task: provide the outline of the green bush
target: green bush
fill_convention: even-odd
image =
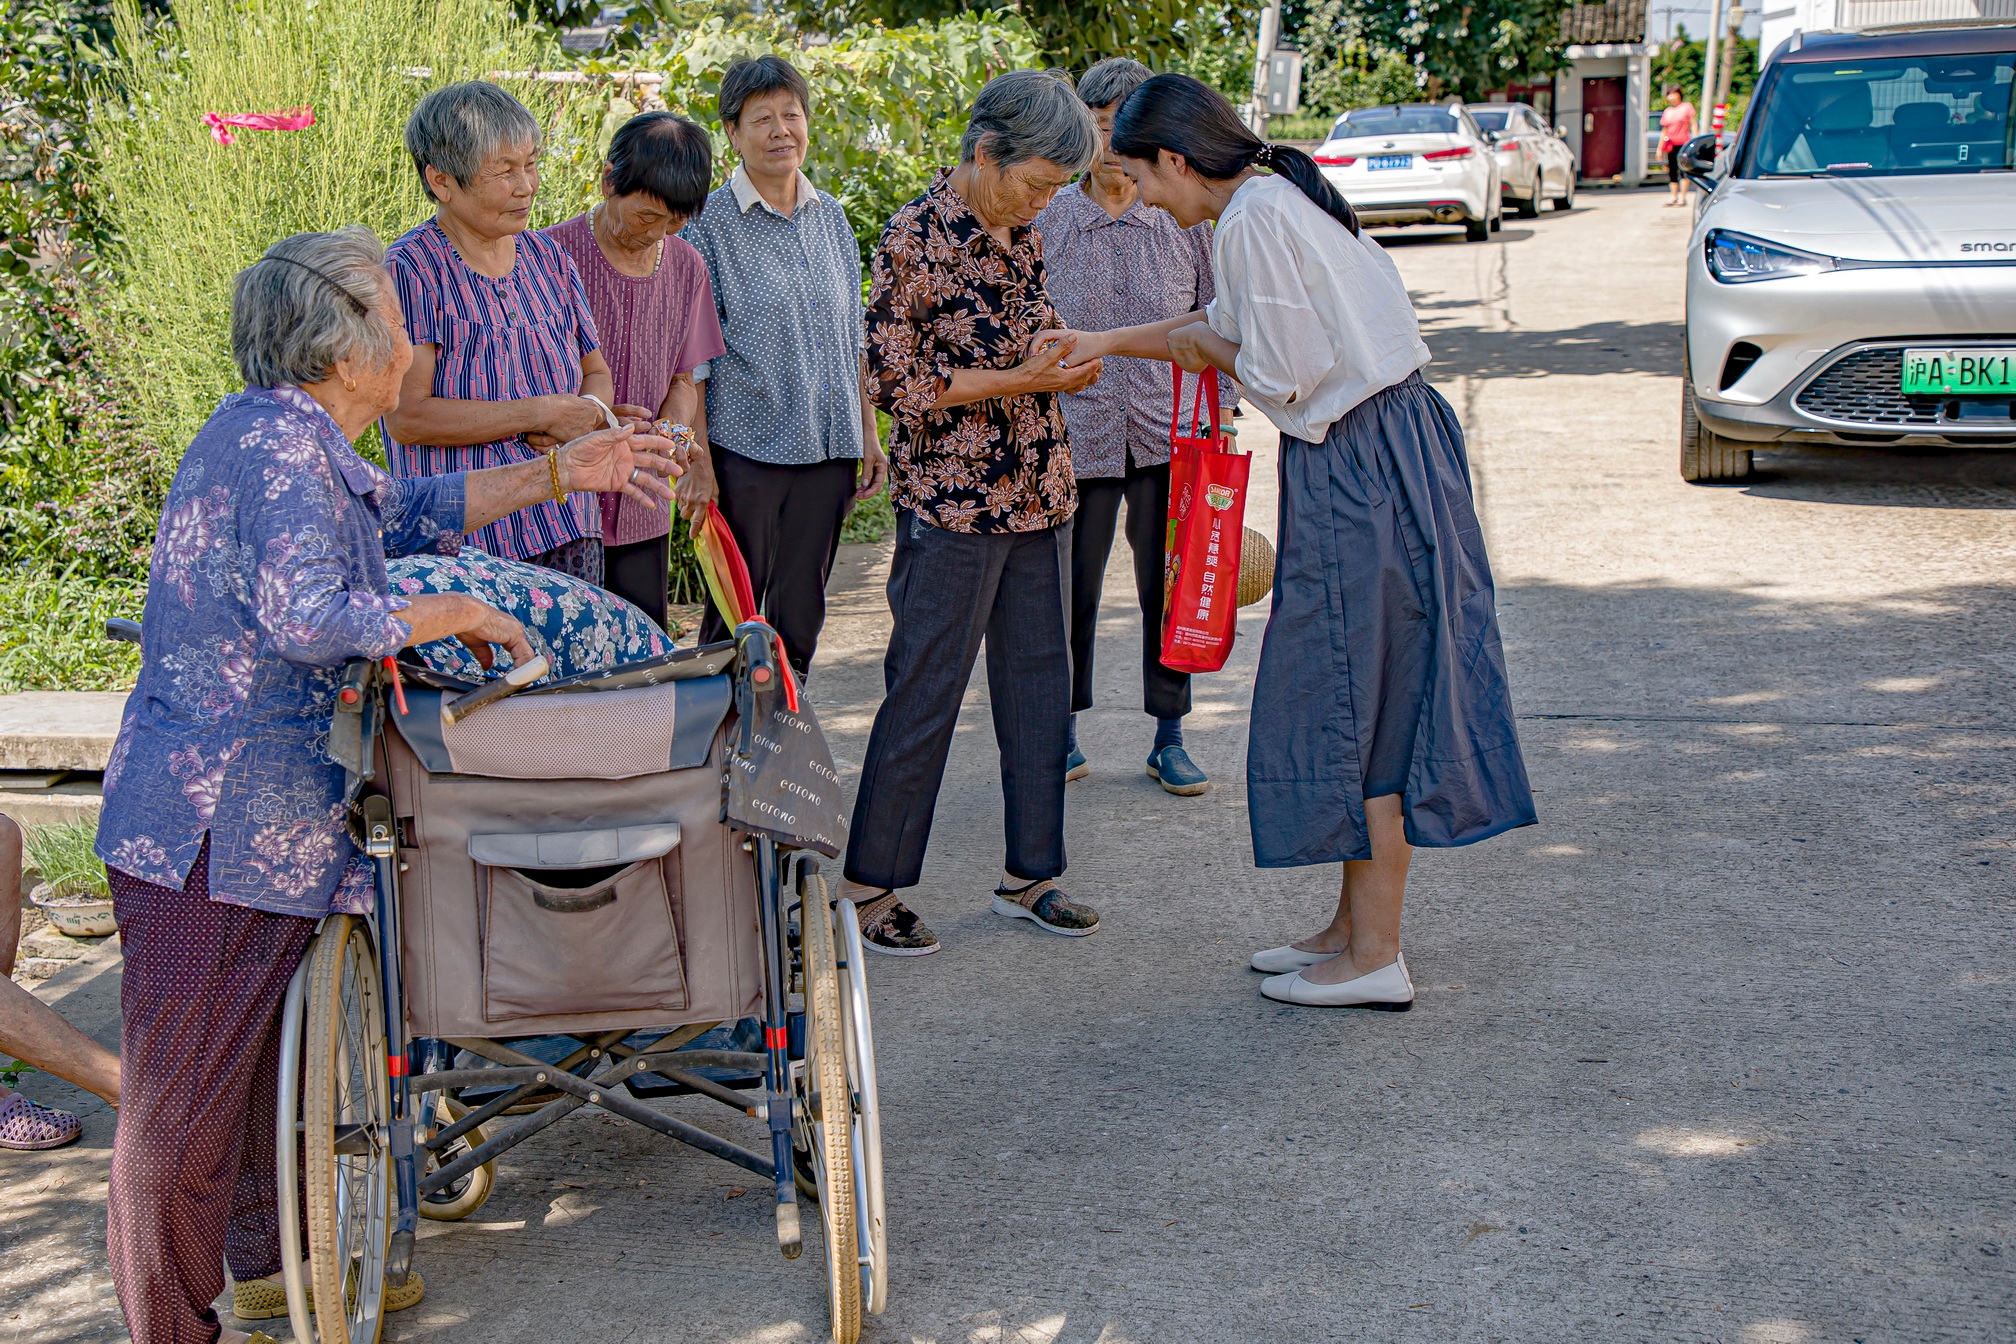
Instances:
[[[95,854],[96,824],[89,820],[29,827],[24,838],[24,846],[29,863],[39,872],[55,897],[83,895],[109,898],[109,885],[105,865]]]
[[[144,586],[134,582],[64,576],[0,574],[0,694],[31,689],[116,690],[132,687],[140,664],[137,646],[107,640],[102,627],[107,617],[139,618],[144,604]]]

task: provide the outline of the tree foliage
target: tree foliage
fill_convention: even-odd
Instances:
[[[1408,0],[1402,4],[1367,4],[1359,9],[1363,37],[1371,44],[1405,54],[1423,74],[1422,97],[1437,100],[1451,96],[1474,101],[1518,76],[1544,75],[1563,66],[1561,20],[1569,0]]]
[[[1404,54],[1375,42],[1360,8],[1350,0],[1318,0],[1307,9],[1298,37],[1304,60],[1300,98],[1304,113],[1333,117],[1353,107],[1412,101],[1422,96],[1417,68]]]
[[[1202,9],[1196,0],[1019,0],[1013,7],[1037,34],[1039,50],[1047,63],[1077,72],[1106,57],[1124,54],[1161,68],[1188,51],[1193,26]],[[878,23],[889,27],[936,22],[961,16],[976,16],[999,5],[968,0],[789,0],[789,15],[796,24],[809,32],[834,31],[854,26]]]

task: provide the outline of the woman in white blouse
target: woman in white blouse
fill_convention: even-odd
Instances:
[[[1211,366],[1231,376],[1282,432],[1276,589],[1255,685],[1248,757],[1248,801],[1256,864],[1268,868],[1343,862],[1342,890],[1331,923],[1310,937],[1253,955],[1266,996],[1291,1003],[1407,1010],[1414,994],[1400,950],[1401,913],[1412,847],[1466,845],[1536,820],[1507,689],[1490,576],[1456,415],[1417,372],[1431,359],[1398,271],[1304,152],[1254,138],[1221,95],[1188,76],[1160,75],[1144,83],[1116,113],[1112,144],[1147,204],[1163,207],[1185,228],[1211,219],[1218,295],[1206,310],[1156,324],[1077,336],[1068,363],[1111,355],[1171,359],[1193,372]]]

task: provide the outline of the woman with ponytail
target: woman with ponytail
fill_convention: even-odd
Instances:
[[[1456,415],[1418,373],[1430,357],[1399,273],[1306,153],[1253,137],[1222,96],[1190,77],[1162,74],[1142,84],[1116,113],[1111,144],[1148,205],[1163,207],[1184,227],[1212,220],[1217,296],[1204,311],[1145,326],[1075,335],[1066,363],[1109,355],[1169,359],[1194,372],[1213,367],[1231,376],[1282,432],[1276,588],[1255,684],[1248,757],[1248,800],[1256,863],[1263,868],[1344,863],[1343,885],[1332,921],[1316,935],[1253,955],[1267,997],[1305,1005],[1408,1009],[1414,994],[1400,951],[1401,915],[1411,849],[1469,844],[1536,820],[1509,700],[1490,575]]]

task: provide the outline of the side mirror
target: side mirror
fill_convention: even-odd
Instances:
[[[1705,191],[1712,192],[1717,185],[1712,176],[1716,164],[1718,152],[1717,135],[1710,133],[1693,137],[1681,147],[1677,156],[1680,167],[1686,176]]]

